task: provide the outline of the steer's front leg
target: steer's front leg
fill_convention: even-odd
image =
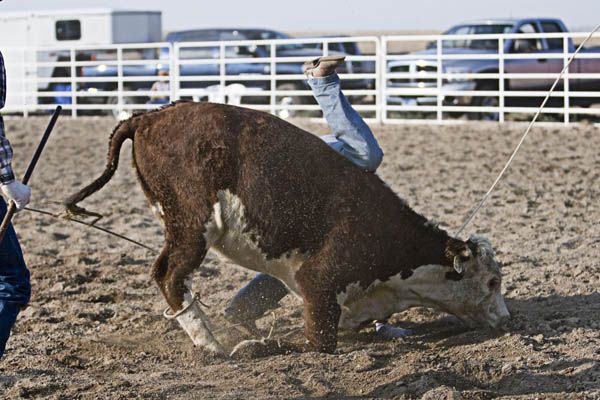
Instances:
[[[191,275],[193,271],[202,261],[206,252],[204,244],[190,243],[189,245],[181,239],[176,245],[168,240],[153,267],[153,275],[166,300],[169,305],[170,309],[165,312],[165,316],[171,319],[175,318],[190,337],[194,344],[217,354],[224,354],[224,350],[220,344],[213,336],[210,330],[208,318],[201,309],[199,302],[191,295]],[[191,234],[188,236],[199,237]]]
[[[337,346],[337,337],[338,327],[341,310],[338,304],[334,293],[324,292],[326,293],[307,294],[304,298],[304,309],[305,335],[308,341],[306,348],[307,351],[315,351],[329,353],[333,353]]]

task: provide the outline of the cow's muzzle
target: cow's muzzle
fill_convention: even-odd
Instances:
[[[499,329],[504,327],[509,321],[511,316],[503,297],[499,292],[495,297],[493,301],[488,308],[486,315],[485,321],[488,326],[495,329]]]

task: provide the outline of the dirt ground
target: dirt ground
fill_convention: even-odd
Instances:
[[[590,126],[535,128],[505,178],[468,230],[489,236],[504,267],[503,290],[513,317],[507,332],[469,331],[454,317],[425,309],[413,309],[395,316],[392,321],[415,332],[412,337],[391,341],[376,339],[371,329],[341,333],[338,350],[334,355],[307,353],[245,361],[216,358],[195,347],[176,323],[161,316],[166,304],[148,275],[154,253],[85,227],[26,211],[14,219],[32,276],[33,295],[30,307],[20,315],[4,359],[0,363],[0,398],[99,399],[388,399],[600,399],[600,129]],[[524,130],[523,125],[478,124],[457,126],[375,126],[375,132],[386,154],[378,174],[417,210],[454,232],[492,182]],[[115,122],[111,118],[60,119],[32,180],[33,206],[58,212],[62,209],[56,203],[97,176],[104,167],[108,136]],[[160,249],[163,229],[151,213],[130,166],[130,144],[122,150],[121,165],[111,182],[83,205],[106,215],[99,224]],[[232,330],[220,316],[230,297],[254,275],[210,254],[196,276],[197,287],[222,341]],[[6,129],[15,149],[17,173],[22,173],[47,122],[47,118],[6,119]],[[287,296],[281,308],[259,320],[259,326],[276,336],[302,340],[301,303]],[[325,125],[302,123],[314,133],[326,133]]]

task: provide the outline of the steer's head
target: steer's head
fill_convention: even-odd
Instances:
[[[510,315],[501,292],[501,277],[500,264],[496,261],[494,251],[489,241],[481,236],[474,235],[466,242],[452,240],[448,243],[447,256],[452,260],[453,270],[446,274],[447,284],[453,293],[448,297],[447,307],[449,311],[471,327],[480,326],[500,327],[509,319]]]
[[[422,299],[424,303],[455,315],[470,327],[487,326],[494,328],[500,327],[509,319],[510,315],[501,292],[501,273],[499,264],[495,259],[495,254],[489,241],[483,237],[474,235],[466,242],[451,238],[446,249],[446,256],[452,265],[451,269],[447,269],[438,279],[444,280],[442,285],[436,285],[436,290],[418,294]]]

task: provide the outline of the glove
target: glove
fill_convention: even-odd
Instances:
[[[27,186],[16,180],[14,180],[7,184],[1,184],[0,189],[5,197],[9,201],[14,201],[17,211],[21,211],[30,201],[31,189]]]

